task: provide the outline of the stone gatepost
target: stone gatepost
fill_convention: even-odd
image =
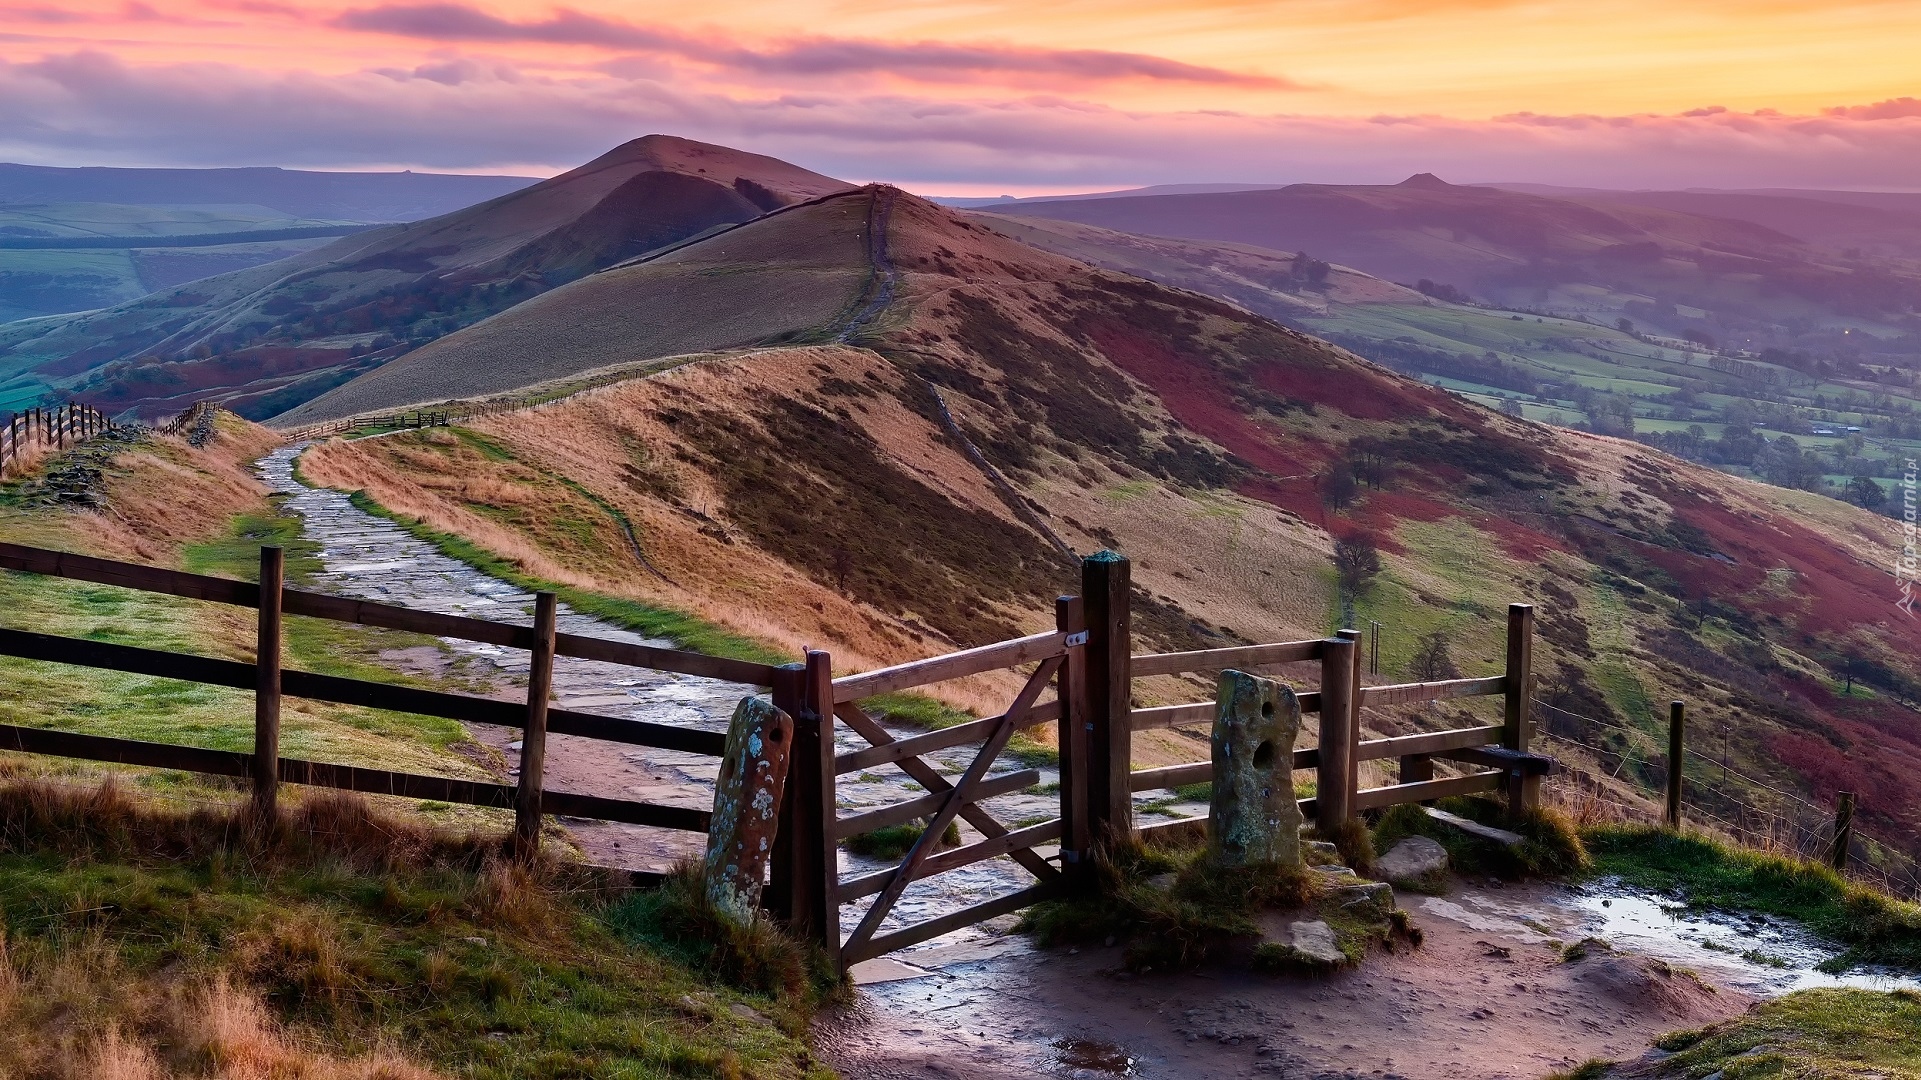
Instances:
[[[793,719],[762,698],[742,699],[731,720],[715,794],[703,875],[703,893],[716,910],[744,925],[756,918],[767,866],[772,856],[793,733]]]
[[[1293,691],[1281,683],[1230,670],[1220,673],[1217,692],[1217,712],[1212,736],[1213,790],[1209,821],[1210,855],[1225,865],[1302,864],[1299,834],[1303,819],[1293,791],[1293,753],[1301,722],[1300,705]]]

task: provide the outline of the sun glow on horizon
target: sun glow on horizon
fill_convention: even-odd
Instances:
[[[1193,129],[1243,144],[1192,164],[1185,180],[1281,181],[1330,175],[1331,167],[1384,180],[1426,150],[1467,134],[1495,139],[1518,156],[1552,154],[1581,126],[1588,146],[1607,142],[1607,125],[1657,132],[1625,152],[1680,179],[1703,165],[1659,158],[1707,145],[1671,137],[1685,127],[1755,152],[1799,121],[1890,121],[1875,132],[1909,134],[1906,100],[1921,94],[1912,56],[1921,35],[1921,4],[1872,1],[1657,4],[1648,0],[1402,0],[1167,3],[1162,0],[1071,0],[1043,6],[999,0],[898,5],[865,0],[752,0],[739,4],[381,0],[286,5],[268,0],[80,0],[0,5],[0,96],[35,123],[0,127],[0,156],[123,164],[168,150],[113,138],[115,128],[198,109],[209,116],[278,108],[293,124],[332,122],[365,111],[367,136],[328,159],[323,149],[256,154],[253,162],[362,168],[371,160],[448,171],[540,161],[542,172],[576,165],[584,148],[656,129],[772,147],[815,146],[853,175],[888,175],[939,191],[1031,194],[1164,181],[1173,175],[1151,147]],[[1899,170],[1834,146],[1835,183],[1890,183]],[[474,118],[473,152],[425,148],[449,114]],[[209,133],[179,159],[244,158],[237,134],[228,154]],[[491,110],[521,135],[488,139],[478,119]],[[1298,173],[1277,172],[1285,139],[1298,142]],[[915,155],[910,168],[889,168],[887,146]],[[403,130],[411,119],[425,141],[411,153]]]

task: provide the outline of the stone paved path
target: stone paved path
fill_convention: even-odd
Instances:
[[[264,481],[303,522],[304,537],[319,543],[322,568],[310,584],[319,590],[423,610],[531,625],[533,595],[440,553],[396,524],[355,508],[344,493],[304,486],[292,475],[302,444],[280,448],[256,464]],[[741,684],[559,656],[555,663],[556,696],[559,707],[723,732],[739,699],[758,690]],[[710,809],[717,761],[712,758],[552,734],[547,757],[547,784],[559,790]],[[704,839],[694,834],[567,818],[562,821],[593,863],[662,871],[682,856],[697,854]],[[891,929],[1025,886],[1032,880],[1009,859],[999,858],[911,885],[886,924]],[[448,638],[444,644],[509,700],[524,693],[528,656],[522,651]],[[840,778],[837,794],[844,813],[887,805],[925,794],[893,766]],[[987,801],[986,807],[1011,828],[1057,815],[1058,795],[1021,793]],[[564,633],[671,647],[560,606],[558,623]],[[945,773],[958,776],[972,760],[970,747],[928,756]],[[514,757],[511,730],[476,727],[473,737]],[[842,853],[842,876],[870,872],[887,864]],[[847,905],[841,914],[847,931],[857,924],[864,905]],[[842,730],[841,750],[859,749],[866,743]],[[1021,767],[1004,757],[995,773]],[[1042,770],[1044,784],[1059,779],[1052,770]],[[963,825],[964,842],[980,838]]]

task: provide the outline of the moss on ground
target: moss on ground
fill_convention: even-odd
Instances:
[[[1838,971],[1864,964],[1890,965],[1913,971],[1921,970],[1921,906],[1900,901],[1865,886],[1844,879],[1829,868],[1792,857],[1734,848],[1706,837],[1644,826],[1607,826],[1587,830],[1584,838],[1594,858],[1593,873],[1617,878],[1631,886],[1673,896],[1698,909],[1748,911],[1794,919],[1818,935],[1846,948],[1828,966]]]
[[[1674,1054],[1651,1068],[1587,1073],[1591,1076],[1615,1075],[1669,1078],[1719,1076],[1729,1080],[1749,1080],[1762,1077],[1821,1080],[1875,1076],[1888,1080],[1921,1080],[1921,995],[1911,991],[1881,992],[1857,989],[1835,988],[1802,991],[1759,1004],[1742,1016],[1702,1030],[1674,1033],[1656,1044]]]
[[[1565,815],[1549,807],[1534,811],[1517,823],[1507,820],[1505,807],[1495,800],[1470,796],[1441,800],[1437,806],[1464,818],[1519,833],[1525,842],[1514,848],[1474,837],[1427,815],[1419,804],[1401,804],[1386,810],[1373,830],[1373,844],[1378,851],[1387,852],[1400,840],[1414,834],[1434,839],[1448,850],[1451,866],[1461,873],[1515,878],[1530,877],[1565,877],[1584,873],[1591,864],[1582,835]]]
[[[1358,963],[1371,945],[1419,940],[1400,911],[1369,911],[1337,902],[1336,883],[1311,870],[1298,868],[1222,866],[1210,859],[1203,847],[1177,847],[1128,843],[1105,845],[1095,861],[1098,887],[1085,895],[1042,902],[1023,913],[1017,927],[1045,947],[1076,943],[1124,943],[1126,966],[1140,972],[1190,969],[1217,957],[1236,941],[1246,942],[1261,935],[1264,914],[1299,911],[1301,918],[1327,921],[1349,963]],[[1308,967],[1283,943],[1255,943],[1252,964],[1259,970],[1300,970]]]

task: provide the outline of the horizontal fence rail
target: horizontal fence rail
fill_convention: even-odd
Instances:
[[[0,542],[0,569],[21,571],[255,609],[261,604],[259,586],[245,581],[202,575]],[[523,649],[533,647],[533,628],[286,588],[282,601],[284,613]],[[775,666],[701,654],[568,634],[555,635],[556,654],[762,686],[773,684]]]
[[[1375,686],[1360,686],[1358,634],[1345,630],[1335,638],[1128,657],[1125,680],[1320,660],[1322,687],[1296,693],[1302,714],[1319,714],[1319,746],[1294,751],[1292,769],[1317,771],[1317,797],[1299,801],[1305,816],[1335,820],[1394,805],[1506,788],[1513,813],[1534,805],[1540,777],[1551,771],[1553,762],[1527,751],[1530,728],[1526,696],[1531,679],[1532,607],[1513,604],[1509,614],[1507,671],[1501,675]],[[1502,697],[1508,712],[1504,723],[1368,740],[1360,739],[1360,710],[1471,697]],[[1211,760],[1128,771],[1125,784],[1129,793],[1177,789],[1214,781],[1216,772]],[[1128,709],[1126,726],[1129,734],[1215,721],[1215,701]],[[1399,762],[1398,784],[1360,789],[1357,768],[1360,762],[1387,759]],[[1435,779],[1432,764],[1437,759],[1474,769],[1459,776]],[[1191,819],[1148,825],[1147,831],[1193,823]]]
[[[278,668],[278,648],[260,650],[271,666],[28,631],[0,628],[0,655],[241,689],[311,700],[458,720],[464,723],[554,733],[715,757],[723,755],[727,737],[722,733],[562,709],[472,695]],[[255,583],[176,571],[0,542],[0,568],[256,609],[276,641],[282,613],[527,649],[540,666],[556,654],[752,684],[770,685],[779,669],[766,665],[553,632],[551,594],[539,594],[535,628],[441,614],[284,588],[264,591]],[[537,766],[529,799],[525,745],[520,785],[408,774],[265,755],[103,737],[16,726],[0,726],[0,750],[256,779],[256,794],[281,782],[524,811],[530,800],[538,812],[705,833],[712,816],[704,810],[540,789]],[[255,713],[260,734],[277,744],[278,706]],[[271,565],[278,581],[279,550],[263,549],[263,579]]]
[[[1011,667],[1060,655],[1067,635],[1057,632],[1048,632],[936,657],[833,679],[834,701],[839,702],[852,701]]]

